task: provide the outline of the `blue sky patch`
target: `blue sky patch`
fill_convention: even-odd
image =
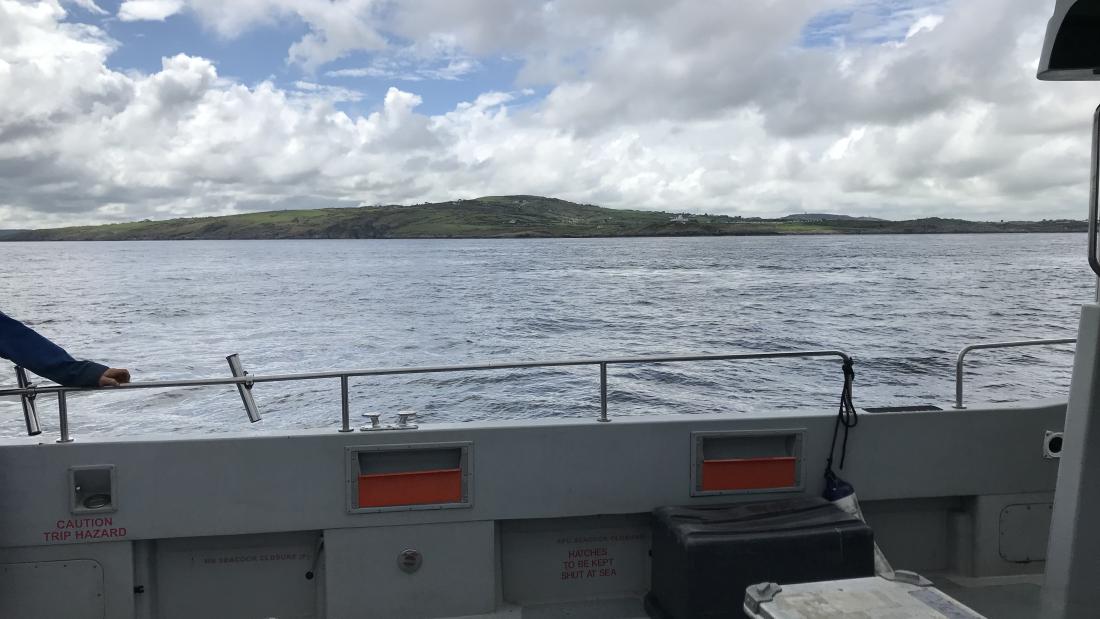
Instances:
[[[98,26],[120,43],[119,47],[107,60],[111,69],[152,74],[161,70],[161,58],[182,54],[207,58],[214,63],[220,76],[250,86],[268,79],[284,90],[301,90],[299,82],[341,88],[358,93],[361,97],[347,97],[337,103],[338,108],[350,114],[365,114],[377,108],[388,89],[394,87],[419,95],[423,100],[417,111],[426,114],[440,114],[453,110],[459,102],[475,100],[479,94],[490,91],[513,91],[522,61],[502,57],[475,58],[456,50],[448,50],[430,57],[416,56],[408,43],[391,37],[389,49],[377,52],[357,51],[310,71],[287,61],[289,48],[309,32],[308,26],[297,17],[286,17],[275,22],[251,28],[232,38],[222,37],[206,28],[187,10],[161,21],[124,22],[116,18],[122,0],[108,0],[97,3],[109,14],[99,15],[68,4],[69,20]],[[536,89],[536,97],[544,94],[548,89]]]
[[[801,46],[807,48],[861,45],[876,45],[904,40],[911,26],[921,18],[935,13],[944,7],[946,0],[860,0],[845,8],[823,12],[809,20],[802,29]]]

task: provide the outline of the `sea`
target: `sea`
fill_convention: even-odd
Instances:
[[[839,349],[855,357],[854,401],[857,407],[933,405],[951,409],[956,353],[972,343],[1075,336],[1080,304],[1096,298],[1083,234],[1019,234],[468,240],[300,240],[0,243],[0,310],[41,332],[76,356],[130,369],[135,381],[229,377],[226,356],[236,352],[251,375],[376,368],[633,356]],[[841,366],[835,358],[613,365],[608,370],[609,416],[809,411],[836,411],[842,385]],[[339,379],[259,384],[252,390],[264,420],[250,425],[233,386],[81,393],[69,395],[70,426],[75,437],[337,429],[340,417]],[[370,412],[392,421],[399,411],[416,411],[421,423],[597,417],[600,405],[598,368],[586,366],[357,378],[351,380],[350,404],[355,426]],[[965,364],[968,405],[1067,397],[1073,345],[973,351]],[[0,400],[0,437],[25,435],[21,405]],[[56,438],[57,414],[53,396],[37,399],[44,432]],[[15,385],[14,369],[0,363],[0,385]]]

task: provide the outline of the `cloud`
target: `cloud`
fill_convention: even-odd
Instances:
[[[178,13],[182,10],[184,5],[182,0],[125,0],[120,6],[117,17],[122,21],[162,21],[169,17]]]
[[[348,69],[333,70],[326,72],[325,76],[332,77],[351,77],[355,78],[362,77],[398,77],[393,72],[374,66]]]
[[[438,35],[432,37],[424,44],[414,44],[402,47],[392,47],[383,52],[375,53],[369,66],[331,70],[324,74],[329,77],[344,78],[385,78],[402,81],[412,81],[437,80],[456,81],[480,70],[482,66],[480,62],[457,48],[452,40]]]
[[[803,41],[809,44],[842,44],[881,43],[902,40],[913,35],[915,30],[934,28],[938,13],[948,3],[943,0],[855,0],[850,2],[834,3],[834,7],[825,9],[808,22],[803,30]]]
[[[289,60],[299,64],[311,71],[354,50],[381,50],[387,46],[385,38],[376,30],[376,26],[370,18],[374,3],[369,0],[346,0],[333,2],[294,4],[294,12],[310,26],[311,32],[289,48]]]
[[[356,90],[335,86],[299,80],[294,83],[295,88],[308,96],[315,96],[319,95],[334,103],[343,102],[354,102],[361,101],[366,96],[361,92]]]
[[[910,25],[905,35],[905,39],[909,39],[921,32],[930,31],[934,30],[937,26],[943,22],[943,16],[931,14],[922,17]]]
[[[536,4],[489,0],[449,3],[409,0],[382,8],[369,1],[294,3],[288,0],[188,1],[181,8],[224,37],[286,19],[301,19],[311,31],[286,52],[298,65],[315,68],[352,49],[378,47],[367,65],[304,77],[288,88],[269,81],[245,84],[219,74],[215,60],[182,54],[163,59],[159,70],[148,74],[111,70],[106,61],[119,45],[98,28],[67,21],[61,3],[0,1],[0,169],[0,228],[215,214],[319,204],[416,202],[508,193],[535,193],[619,207],[775,215],[804,210],[896,217],[937,215],[1000,219],[1084,216],[1088,159],[1088,124],[1094,101],[1089,85],[1038,83],[1033,76],[1046,15],[1030,1],[960,0],[933,4],[787,1],[779,11],[772,3],[561,0]],[[522,68],[514,89],[477,93],[444,113],[426,114],[424,80],[462,78],[487,59],[507,58]],[[332,85],[327,79],[353,77],[362,74],[401,82],[382,94]]]
[[[380,3],[374,0],[124,0],[117,15],[122,21],[162,21],[170,16],[187,11],[207,27],[224,38],[233,38],[251,29],[293,19],[306,25],[310,31],[288,49],[287,61],[298,65],[311,72],[323,65],[356,50],[380,50],[386,47],[386,41],[377,28],[376,11]]]
[[[88,12],[97,15],[107,15],[108,13],[96,4],[94,0],[68,0],[68,2],[81,8]]]

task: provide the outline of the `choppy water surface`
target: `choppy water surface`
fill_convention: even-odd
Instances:
[[[857,357],[856,404],[861,407],[934,403],[947,407],[953,395],[954,353],[974,342],[1074,336],[1080,303],[1092,300],[1093,286],[1084,257],[1085,235],[1015,235],[669,238],[569,240],[140,242],[106,243],[0,243],[0,310],[31,324],[78,356],[132,369],[136,380],[226,376],[225,355],[236,351],[253,374],[357,368],[607,356],[839,348]],[[832,360],[778,360],[611,368],[609,381],[611,414],[730,412],[835,406],[840,387],[839,363]],[[338,380],[257,386],[254,392],[266,419],[249,427],[233,387],[70,395],[73,432],[79,434],[231,431],[334,426],[339,418]],[[352,384],[353,412],[415,410],[428,422],[595,415],[598,409],[598,374],[595,367],[355,379]],[[969,363],[969,400],[1005,401],[1066,395],[1072,357],[1069,347],[974,352]],[[18,402],[0,402],[0,436],[19,436],[23,430]],[[56,428],[56,407],[44,397],[40,405],[44,430]],[[14,384],[14,372],[3,369],[0,384]]]

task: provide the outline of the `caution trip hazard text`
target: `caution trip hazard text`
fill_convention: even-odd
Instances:
[[[57,520],[52,530],[43,531],[44,540],[48,542],[83,541],[98,539],[124,538],[127,534],[127,528],[114,526],[112,517],[95,517]]]

